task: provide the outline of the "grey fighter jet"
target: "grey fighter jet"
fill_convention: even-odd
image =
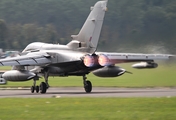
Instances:
[[[134,68],[156,68],[158,65],[153,60],[166,60],[174,56],[167,54],[168,55],[160,54],[143,54],[121,53],[96,52],[98,42],[103,22],[105,13],[107,10],[107,4],[108,0],[104,0],[102,1],[98,1],[92,8],[91,6],[91,11],[88,17],[78,35],[72,35],[72,41],[65,45],[55,44],[51,44],[39,42],[35,42],[28,45],[22,52],[20,56],[4,59],[0,59],[0,66],[13,66],[11,70],[4,73],[2,77],[7,80],[16,82],[17,81],[21,81],[34,80],[31,90],[32,93],[36,92],[45,93],[49,87],[48,80],[48,76],[83,76],[83,81],[84,87],[86,92],[89,93],[92,91],[92,86],[91,82],[85,76],[91,72],[95,75],[101,77],[117,77],[123,75],[127,70],[114,65],[118,63],[133,62],[142,62],[133,65]],[[44,76],[45,82],[41,82],[39,86],[35,83],[39,79],[41,75]]]

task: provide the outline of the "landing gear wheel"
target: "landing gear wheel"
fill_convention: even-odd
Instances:
[[[37,86],[35,88],[37,94],[39,91],[39,86]]]
[[[35,89],[35,87],[33,86],[31,86],[31,93],[34,93]]]
[[[40,93],[42,93],[42,94],[46,93],[47,88],[47,84],[45,82],[41,82],[40,87]]]
[[[90,93],[92,90],[92,83],[89,81],[84,81],[87,83],[84,84],[84,88],[86,92],[86,93]]]

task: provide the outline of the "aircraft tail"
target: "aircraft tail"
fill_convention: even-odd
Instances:
[[[105,1],[98,1],[92,8],[91,6],[91,11],[88,17],[83,26],[78,35],[72,35],[72,41],[66,45],[68,45],[68,46],[78,50],[81,51],[92,53],[94,53],[96,51],[100,35],[101,29],[102,29],[102,25],[104,20],[104,16],[107,9],[107,4],[108,0],[103,0]]]

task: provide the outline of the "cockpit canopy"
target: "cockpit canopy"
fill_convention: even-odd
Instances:
[[[68,46],[56,44],[51,44],[39,42],[35,42],[30,44],[23,50],[23,53],[30,52],[37,52],[41,50],[69,50]]]
[[[37,51],[41,49],[44,44],[45,44],[47,43],[35,42],[30,44],[22,51],[24,52]]]

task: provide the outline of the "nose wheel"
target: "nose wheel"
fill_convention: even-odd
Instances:
[[[36,80],[38,79],[34,79],[33,87],[32,85],[31,88],[31,93],[34,93],[36,91],[37,94],[39,91],[39,86],[36,86]]]
[[[31,86],[31,93],[34,93],[36,91],[37,94],[39,91],[39,86]]]
[[[92,89],[92,84],[89,80],[85,80],[88,78],[85,76],[83,76],[83,80],[84,88],[86,93],[91,93]]]
[[[48,89],[47,84],[48,83],[42,82],[41,82],[40,86],[34,86],[36,85],[31,86],[31,93],[34,93],[36,90],[36,93],[40,93],[38,92],[41,91],[39,92],[43,94],[46,93],[47,89]]]

